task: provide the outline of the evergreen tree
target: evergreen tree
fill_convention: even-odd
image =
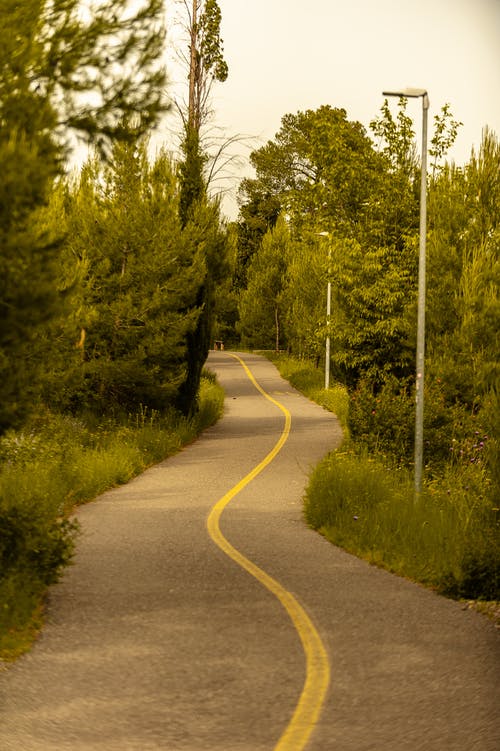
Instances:
[[[500,202],[500,146],[496,135],[486,129],[478,155],[473,152],[469,162],[463,170],[453,166],[443,169],[431,187],[429,205],[430,227],[429,238],[428,325],[428,350],[433,362],[433,368],[448,384],[450,395],[463,401],[471,408],[481,403],[483,395],[492,389],[500,390],[499,358],[500,354],[499,332],[500,328],[498,289],[500,266],[500,230],[499,226]],[[455,366],[459,360],[461,364],[460,369]]]
[[[84,172],[82,181],[73,199],[69,223],[71,252],[86,268],[81,326],[84,331],[82,377],[79,390],[73,396],[74,407],[90,406],[100,411],[137,409],[141,405],[160,410],[174,405],[186,376],[188,357],[188,341],[197,325],[200,314],[197,300],[206,275],[205,261],[200,248],[181,226],[178,214],[179,194],[177,180],[170,162],[163,153],[152,166],[148,162],[145,145],[115,144],[110,162],[103,175],[93,174],[91,164]]]
[[[164,107],[162,90],[164,74],[157,64],[163,37],[158,22],[162,8],[160,0],[148,0],[132,14],[126,0],[104,2],[84,12],[78,0],[27,0],[23,3],[5,0],[0,10],[0,157],[3,172],[0,199],[0,373],[2,384],[0,432],[19,423],[34,406],[42,384],[41,374],[52,353],[44,348],[52,321],[58,317],[61,303],[58,274],[61,238],[44,231],[39,212],[46,204],[63,169],[68,132],[72,130],[97,143],[104,149],[110,138],[124,136],[121,124],[124,114],[139,113],[136,130],[140,131],[152,124]]]
[[[215,287],[227,271],[226,264],[225,233],[222,229],[218,205],[209,203],[206,191],[206,181],[203,173],[207,157],[202,148],[200,131],[203,123],[208,114],[208,103],[211,87],[214,81],[222,82],[227,79],[228,69],[223,56],[223,47],[220,35],[221,13],[216,0],[192,0],[189,22],[190,41],[189,60],[189,96],[187,113],[183,113],[184,123],[183,158],[179,166],[180,189],[179,215],[184,230],[196,247],[203,252],[206,272],[204,281],[199,290],[196,303],[201,312],[196,329],[187,335],[187,375],[179,391],[177,405],[186,415],[196,408],[196,401],[202,369],[207,357],[212,337],[215,307]]]

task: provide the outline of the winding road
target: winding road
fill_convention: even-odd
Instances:
[[[407,581],[376,569],[335,547],[305,526],[301,510],[303,493],[311,466],[341,442],[341,430],[335,417],[307,400],[281,379],[273,365],[257,355],[212,352],[208,364],[226,391],[225,416],[185,450],[77,511],[82,528],[74,564],[50,593],[46,626],[31,653],[0,671],[0,750],[5,751],[376,751],[498,751],[500,747],[500,639],[488,619]]]

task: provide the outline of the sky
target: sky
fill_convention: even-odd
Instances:
[[[214,87],[212,98],[214,121],[228,135],[243,134],[250,137],[253,149],[274,137],[285,114],[317,108],[325,104],[346,109],[348,120],[358,120],[368,129],[370,121],[379,114],[383,101],[382,91],[410,87],[426,88],[430,98],[429,131],[431,135],[433,118],[449,102],[454,118],[463,123],[450,156],[458,165],[468,161],[472,146],[479,147],[483,128],[486,124],[500,136],[500,0],[289,0],[218,0],[222,15],[221,33],[229,74],[227,81]],[[251,173],[247,160],[249,149],[241,146],[240,153],[246,163],[235,169],[231,182],[232,191],[223,201],[224,212],[233,220],[236,214],[235,191],[241,176]],[[407,112],[413,117],[419,144],[422,113],[421,99],[409,100]],[[398,103],[395,98],[391,106],[396,113]]]

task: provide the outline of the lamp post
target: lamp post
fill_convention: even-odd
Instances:
[[[330,374],[330,339],[329,330],[331,310],[331,282],[328,268],[327,295],[326,311],[327,327],[327,333],[325,347],[325,376],[324,387],[326,391],[329,388]],[[330,233],[323,231],[315,234],[322,237],[330,238]],[[330,243],[328,249],[328,258],[330,261],[331,253]]]
[[[427,118],[429,106],[428,92],[424,89],[414,88],[409,88],[399,91],[386,91],[382,92],[384,96],[422,98],[422,143],[421,166],[420,215],[419,240],[418,302],[417,327],[416,380],[415,446],[414,460],[415,468],[415,497],[418,498],[421,491],[423,460],[423,426],[424,404],[424,370],[425,348],[425,309],[426,287],[426,222],[427,176]]]

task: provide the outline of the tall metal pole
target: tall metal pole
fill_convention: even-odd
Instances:
[[[417,332],[416,380],[415,446],[414,462],[415,470],[415,494],[417,499],[421,493],[423,466],[423,430],[424,408],[424,381],[425,359],[425,318],[426,296],[426,220],[427,198],[427,125],[429,102],[428,96],[425,92],[422,97],[422,146],[421,171],[419,250],[418,297]]]
[[[420,214],[419,239],[418,302],[417,325],[416,372],[415,444],[414,453],[414,468],[415,500],[419,498],[422,486],[423,464],[423,429],[424,407],[424,372],[425,350],[425,317],[426,295],[426,223],[427,191],[427,120],[429,105],[428,92],[424,89],[408,88],[400,91],[384,91],[382,95],[387,96],[422,98],[422,144],[421,167]]]
[[[320,237],[328,238],[329,243],[328,248],[328,270],[327,293],[326,315],[327,331],[325,349],[325,374],[324,387],[326,391],[329,388],[330,376],[330,337],[329,333],[331,310],[331,291],[330,268],[331,250],[330,237],[330,233],[325,231],[314,233]]]
[[[327,287],[327,305],[326,309],[327,323],[327,332],[325,354],[325,383],[324,387],[326,391],[329,388],[330,374],[330,338],[329,329],[330,325],[331,305],[331,283],[330,278],[328,278]],[[330,248],[328,254],[330,260]]]

